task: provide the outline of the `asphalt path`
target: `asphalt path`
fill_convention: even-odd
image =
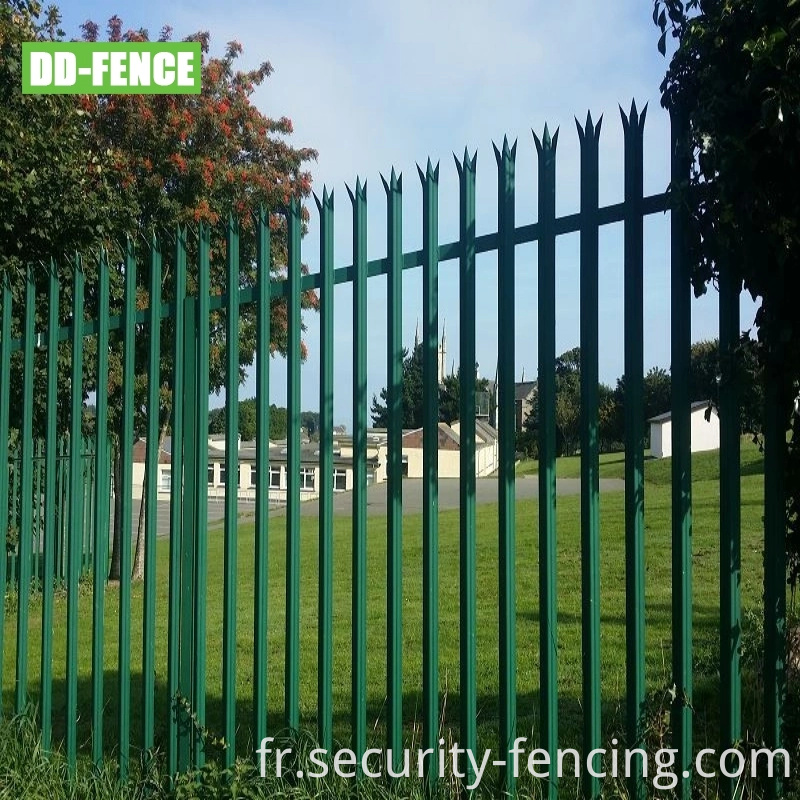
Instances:
[[[421,479],[405,479],[402,485],[404,514],[421,513],[423,506],[423,483]],[[371,516],[381,516],[386,514],[388,485],[384,482],[367,487],[367,514]],[[439,479],[439,510],[459,508],[459,479]],[[498,496],[498,480],[494,478],[481,478],[476,481],[476,500],[478,504],[496,503]],[[517,500],[538,499],[539,484],[537,476],[525,476],[516,478],[515,491]],[[334,515],[352,516],[352,492],[334,493]],[[158,500],[158,536],[169,536],[170,504],[168,500]],[[224,497],[209,497],[208,508],[209,524],[224,520]],[[557,494],[561,496],[578,495],[580,491],[580,479],[559,479],[556,483]],[[620,479],[600,479],[600,493],[624,491],[624,481]],[[316,517],[319,512],[319,500],[301,502],[301,515]],[[239,516],[245,519],[254,515],[254,501],[242,500],[238,504]],[[133,529],[135,534],[139,513],[139,501],[133,500]],[[274,507],[269,516],[281,516],[285,514],[285,507]]]

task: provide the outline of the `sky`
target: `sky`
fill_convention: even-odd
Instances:
[[[325,184],[335,195],[335,264],[352,264],[352,212],[345,185],[353,186],[357,176],[368,183],[368,258],[381,258],[386,254],[385,196],[381,180],[393,167],[403,175],[403,250],[421,247],[421,187],[416,164],[439,163],[439,243],[458,239],[458,181],[452,153],[478,152],[476,190],[477,234],[497,230],[497,172],[491,143],[516,140],[516,225],[537,220],[537,165],[532,130],[558,129],[556,211],[559,216],[579,210],[579,150],[575,119],[604,117],[600,142],[600,205],[618,202],[623,198],[623,136],[618,107],[646,106],[644,194],[663,192],[669,180],[669,120],[659,103],[659,86],[668,62],[657,52],[651,2],[640,0],[541,2],[537,0],[405,0],[401,3],[360,0],[334,2],[266,0],[257,4],[196,1],[119,3],[106,0],[72,0],[61,5],[67,37],[79,36],[79,24],[90,18],[102,25],[116,12],[127,27],[149,29],[153,38],[164,24],[173,26],[175,39],[203,29],[211,32],[212,52],[220,54],[230,39],[243,43],[242,67],[270,61],[275,73],[254,93],[253,101],[266,116],[292,118],[294,145],[315,147],[320,157],[309,166],[318,195]],[[669,368],[669,217],[659,213],[645,220],[645,365]],[[600,229],[600,379],[612,386],[623,371],[622,225]],[[534,243],[516,249],[515,379],[535,379],[537,368],[537,248]],[[556,346],[559,353],[580,344],[578,234],[559,237],[557,244]],[[352,419],[352,286],[335,287],[334,420],[349,426]],[[481,376],[494,378],[498,351],[496,255],[478,256],[477,357]],[[382,276],[368,282],[368,396],[386,385],[386,280]],[[444,261],[439,268],[439,319],[446,332],[446,369],[458,364],[458,263]],[[319,319],[311,312],[304,315],[309,356],[302,370],[302,409],[319,408]],[[404,272],[403,342],[410,348],[422,307],[421,268]],[[712,290],[692,304],[692,340],[718,336],[716,291]],[[311,200],[311,221],[301,255],[313,273],[318,268],[319,234],[317,210]],[[270,360],[271,401],[283,406],[286,399],[286,362],[280,357]],[[741,326],[750,327],[756,307],[743,296]],[[251,373],[240,390],[240,397],[254,396],[255,382]],[[211,398],[212,407],[224,403],[224,394]]]

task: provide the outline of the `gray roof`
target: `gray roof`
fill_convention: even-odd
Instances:
[[[648,419],[648,422],[663,422],[671,419],[672,412],[671,410],[655,416]],[[690,407],[690,414],[702,408],[707,408],[709,404],[709,400],[701,400],[699,401],[694,401]],[[712,405],[712,406],[716,412],[716,407]]]
[[[515,384],[515,401],[521,401],[527,399],[536,389],[536,381],[531,381],[529,382],[519,382]]]

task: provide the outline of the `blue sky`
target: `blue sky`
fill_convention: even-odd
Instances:
[[[288,116],[294,121],[294,143],[317,148],[320,160],[310,166],[318,194],[324,183],[336,193],[336,266],[352,263],[351,208],[344,184],[353,185],[357,175],[368,182],[369,258],[385,255],[385,200],[380,177],[393,167],[404,175],[404,250],[421,246],[421,190],[416,168],[429,157],[440,164],[440,242],[458,239],[458,184],[452,153],[477,150],[477,233],[496,231],[496,171],[492,142],[518,139],[516,220],[518,225],[536,220],[536,156],[531,129],[560,128],[557,173],[557,214],[576,212],[579,198],[579,149],[574,117],[604,117],[600,146],[600,205],[622,200],[622,130],[617,106],[649,105],[645,130],[645,194],[663,191],[669,181],[668,118],[660,107],[658,88],[667,64],[657,51],[650,1],[618,0],[609,5],[586,0],[478,2],[474,0],[405,0],[400,4],[377,0],[237,3],[199,1],[116,3],[103,0],[73,0],[62,7],[67,36],[78,36],[78,24],[90,18],[102,25],[116,12],[128,27],[147,27],[154,36],[164,23],[173,26],[175,38],[208,29],[216,53],[232,38],[243,42],[245,67],[269,60],[276,72],[254,95],[255,104],[268,116]],[[658,214],[645,222],[645,364],[669,367],[668,218]],[[623,371],[622,230],[618,224],[600,231],[600,377],[611,385]],[[517,248],[516,377],[536,378],[536,245]],[[557,249],[557,352],[579,344],[577,235],[559,238]],[[335,289],[335,418],[346,425],[351,421],[352,346],[350,286]],[[478,359],[481,374],[493,378],[497,356],[496,258],[487,254],[478,260]],[[369,280],[368,388],[371,395],[386,383],[385,278]],[[440,265],[440,324],[446,324],[448,369],[458,362],[458,263]],[[302,370],[302,408],[318,408],[318,326],[315,316],[307,316],[309,357]],[[404,339],[410,346],[422,301],[421,272],[417,268],[404,276]],[[693,340],[717,336],[717,299],[714,290],[693,304]],[[286,362],[276,358],[271,363],[272,401],[285,403]],[[310,231],[303,244],[303,258],[315,272],[318,262],[318,224],[314,206]],[[742,327],[750,326],[755,306],[743,298]],[[255,384],[250,376],[239,396],[252,396]]]

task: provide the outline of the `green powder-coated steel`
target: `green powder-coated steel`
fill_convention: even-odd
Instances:
[[[80,259],[76,257],[73,273],[71,396],[69,451],[69,494],[71,499],[67,540],[67,623],[66,708],[66,746],[68,763],[71,770],[75,771],[77,759],[78,676],[78,608],[79,554],[81,517],[80,498],[82,494],[81,467],[81,444],[83,401],[83,334],[84,292],[85,278]]]
[[[120,778],[124,780],[128,773],[130,752],[131,642],[131,560],[133,497],[134,391],[136,336],[135,314],[136,309],[137,264],[132,240],[128,240],[125,258],[124,309],[122,379],[122,413],[120,437],[120,462],[121,486],[114,489],[121,492],[120,508],[122,517],[120,527],[119,634],[118,648],[119,760]]]
[[[293,196],[288,207],[288,270],[289,290],[287,315],[288,325],[288,421],[287,486],[288,490],[286,548],[286,641],[285,664],[285,725],[294,731],[299,728],[300,610],[300,452],[301,444],[300,419],[301,313],[300,282],[301,274],[301,258],[300,243],[301,235],[300,202]]]
[[[0,385],[9,386],[10,372],[12,296],[8,273],[4,273],[0,280],[0,293],[2,297],[0,328]],[[9,470],[3,467],[0,471],[0,541],[6,541],[9,527]],[[0,401],[0,464],[5,465],[9,464],[9,429],[10,403]],[[0,665],[4,664],[5,624],[5,602],[0,604]],[[7,559],[0,556],[0,596],[5,597],[7,586]],[[3,669],[0,669],[0,717],[3,710]]]
[[[56,503],[57,437],[57,414],[58,346],[56,342],[59,320],[60,286],[56,264],[50,264],[48,299],[46,423],[45,458],[44,523],[42,598],[41,677],[41,710],[42,744],[45,751],[50,751],[52,734],[52,709],[53,614],[55,541],[58,515]],[[4,505],[0,491],[0,509]],[[0,420],[0,432],[3,424]],[[96,735],[93,729],[93,740]]]
[[[210,346],[210,314],[209,307],[210,285],[210,229],[204,224],[199,228],[198,281],[197,309],[195,322],[197,358],[196,385],[196,398],[195,507],[194,601],[192,703],[197,722],[193,729],[192,755],[194,768],[201,768],[205,761],[204,743],[200,734],[206,723],[206,659],[208,532],[208,414]]]
[[[23,384],[23,406],[21,440],[20,520],[18,546],[19,559],[18,570],[18,582],[15,712],[19,715],[26,708],[28,697],[28,652],[31,582],[32,533],[33,527],[33,462],[34,452],[33,429],[33,397],[36,291],[33,272],[30,268],[26,271],[24,319]]]
[[[253,690],[253,734],[256,747],[267,734],[267,678],[268,584],[269,510],[269,420],[270,282],[271,244],[268,212],[262,208],[258,214],[257,229],[258,299],[257,312],[256,371],[256,473],[254,611]]]
[[[317,666],[318,736],[320,746],[327,751],[331,750],[333,738],[333,705],[332,696],[333,674],[333,438],[333,390],[334,366],[333,333],[334,312],[333,267],[334,215],[333,197],[324,187],[322,198],[316,200],[320,216],[320,269],[322,273],[320,308],[320,475],[319,539],[318,578],[318,662]]]
[[[226,473],[225,496],[225,528],[224,551],[225,566],[224,597],[223,685],[225,755],[225,765],[231,766],[235,758],[236,714],[236,629],[237,579],[239,462],[238,453],[239,429],[238,409],[239,375],[239,230],[238,223],[231,217],[228,224],[227,253],[227,272],[228,306],[226,321],[226,390],[225,463]]]
[[[171,455],[169,607],[168,612],[168,668],[167,673],[168,695],[168,766],[170,774],[174,775],[178,769],[179,734],[182,739],[188,730],[189,720],[181,704],[182,699],[179,693],[180,637],[181,560],[183,484],[183,455],[184,411],[183,407],[184,387],[184,345],[186,278],[186,246],[185,231],[178,229],[176,239],[174,285],[174,300],[175,304],[173,352],[174,366],[172,381],[172,416],[171,420],[172,438]]]
[[[183,532],[181,546],[180,653],[179,676],[179,693],[191,707],[191,715],[195,715],[193,683],[193,675],[195,660],[194,637],[196,611],[195,607],[199,599],[195,593],[194,578],[196,543],[196,506],[197,488],[196,473],[198,444],[197,437],[197,347],[198,343],[197,326],[197,301],[192,297],[187,297],[185,301],[183,362],[184,368],[183,422],[184,426],[183,453]],[[196,726],[193,719],[189,725],[180,729],[178,756],[178,769],[184,771],[191,765],[192,747],[195,737]]]
[[[538,265],[538,307],[539,463],[539,583],[540,605],[540,746],[547,750],[553,764],[558,746],[557,637],[556,577],[556,489],[555,372],[556,348],[555,241],[556,237],[555,220],[556,151],[558,131],[551,138],[546,124],[541,140],[534,134],[539,163],[538,207],[540,231]],[[553,800],[557,793],[557,777],[552,770],[545,789],[548,800]]]
[[[142,746],[145,751],[152,749],[154,745],[155,711],[155,681],[156,549],[158,529],[158,476],[161,405],[160,389],[161,331],[161,321],[157,311],[161,304],[161,289],[162,273],[161,252],[155,236],[150,244],[150,281],[149,285],[150,303],[148,370],[147,421],[146,448],[145,548],[143,608],[142,670],[142,715],[143,723]]]
[[[641,748],[644,731],[645,671],[644,451],[644,364],[643,219],[641,215],[641,204],[643,193],[643,130],[646,114],[646,106],[639,115],[634,102],[627,116],[620,110],[625,139],[624,189],[627,212],[624,224],[624,275],[625,453],[626,647],[626,675],[628,684],[626,710],[626,735],[629,748]],[[639,768],[629,778],[629,790],[633,798],[643,798],[645,788]]]
[[[93,578],[92,643],[92,759],[99,765],[103,756],[104,668],[105,617],[105,583],[108,566],[108,551],[110,520],[110,473],[108,441],[109,331],[108,327],[110,280],[109,266],[104,252],[99,262],[98,312],[100,316],[100,326],[97,338],[97,382],[95,428],[95,473],[96,477],[94,503],[95,511]]]
[[[506,400],[515,396],[515,250],[514,239],[515,217],[515,170],[516,142],[510,147],[505,137],[501,149],[494,147],[498,173],[498,247],[497,262],[498,284],[498,395],[501,399],[497,411],[497,426],[499,437],[498,514],[499,582],[499,690],[499,734],[501,751],[507,753],[513,747],[516,734],[516,558],[515,479],[516,449],[515,444],[516,404]],[[509,754],[502,770],[501,781],[506,792],[514,795],[516,779]]]
[[[673,745],[677,750],[675,765],[676,773],[682,776],[675,791],[679,798],[687,800],[691,795],[692,726],[692,548],[690,407],[689,380],[691,333],[691,295],[690,264],[687,249],[687,223],[685,206],[680,206],[671,212],[671,286],[672,448],[672,670],[676,693],[671,714]],[[672,114],[672,143],[671,176],[673,185],[679,186],[689,176],[690,158],[686,144],[688,138],[686,122],[678,112]]]
[[[438,450],[439,444],[438,361],[439,348],[438,321],[438,188],[439,166],[434,169],[429,158],[425,172],[418,167],[423,193],[423,414],[423,620],[422,643],[423,671],[422,748],[434,750],[438,747],[439,729],[439,666],[438,637],[439,620],[438,609],[439,594],[438,567],[439,543],[438,518]],[[433,781],[437,769],[434,758],[427,756],[425,774],[429,782]]]
[[[739,306],[742,281],[734,277],[729,270],[720,270],[719,283],[720,381],[719,392],[720,442],[720,572],[720,752],[736,746],[741,738],[741,671],[740,658],[742,617],[740,592],[741,578],[741,522],[740,411],[737,384],[737,353],[740,331],[739,323],[740,317]],[[733,800],[737,795],[738,779],[721,775],[719,788],[722,800]]]
[[[403,407],[402,372],[403,368],[402,313],[403,282],[402,277],[402,176],[398,176],[393,167],[388,183],[384,178],[383,183],[387,198],[387,257],[390,263],[387,278],[387,408],[389,412],[387,430],[387,619],[386,688],[388,700],[387,715],[387,749],[391,749],[395,768],[399,764],[402,753],[402,693],[403,689],[402,624],[402,453]]]
[[[796,396],[796,388],[787,380],[785,362],[788,353],[782,343],[769,352],[764,368],[765,382],[764,415],[764,657],[763,665],[764,744],[773,751],[784,746],[784,733],[787,691],[787,631],[786,608],[787,578],[787,528],[786,483],[788,476],[786,469],[787,440],[786,436],[787,406]],[[773,775],[766,777],[766,795],[771,800],[783,797],[784,769],[790,766],[789,756],[778,755]],[[779,320],[783,315],[783,304],[793,300],[777,294],[781,273],[776,269],[770,275],[773,296],[777,298],[773,311]]]
[[[149,287],[138,283],[132,243],[116,266],[125,282],[123,309],[109,313],[109,260],[101,253],[97,283],[86,290],[79,260],[62,288],[55,263],[49,277],[47,334],[35,331],[36,288],[31,275],[3,276],[0,330],[0,386],[19,377],[22,407],[11,425],[9,402],[0,401],[0,542],[9,530],[22,531],[20,546],[0,562],[0,593],[17,588],[14,656],[3,652],[7,611],[0,604],[0,661],[16,667],[15,710],[28,702],[30,588],[42,583],[41,682],[42,744],[49,749],[54,731],[53,680],[55,586],[66,582],[65,742],[68,765],[77,767],[79,729],[98,765],[104,754],[106,608],[112,439],[120,466],[121,577],[119,595],[117,731],[120,777],[127,777],[131,731],[147,751],[157,746],[163,725],[170,773],[205,763],[208,516],[208,396],[212,347],[223,332],[227,406],[222,675],[223,764],[237,757],[235,736],[261,740],[267,733],[269,655],[267,633],[270,466],[269,432],[271,326],[287,323],[288,398],[284,721],[289,730],[300,728],[300,498],[310,486],[311,466],[301,459],[302,298],[307,290],[320,290],[320,440],[313,488],[319,496],[317,576],[317,631],[317,731],[321,746],[331,749],[334,735],[334,492],[342,487],[334,436],[334,296],[336,284],[353,283],[353,384],[352,551],[350,596],[352,627],[351,746],[360,757],[373,737],[367,726],[367,624],[379,610],[367,606],[367,485],[386,468],[386,593],[385,710],[378,712],[397,767],[404,742],[403,617],[403,488],[403,270],[422,267],[423,379],[421,709],[421,747],[437,749],[440,737],[438,467],[443,430],[439,418],[440,360],[438,274],[441,261],[459,262],[459,478],[459,745],[477,747],[477,468],[484,430],[476,397],[477,256],[497,251],[499,357],[493,414],[499,431],[498,743],[506,753],[515,741],[517,707],[515,490],[516,246],[538,244],[539,576],[539,690],[535,743],[554,755],[558,742],[556,483],[556,240],[567,233],[580,234],[582,750],[602,747],[598,403],[599,229],[609,224],[624,223],[626,686],[626,746],[640,746],[645,735],[643,259],[644,217],[671,210],[671,242],[673,674],[677,693],[670,717],[678,775],[692,765],[692,574],[689,367],[691,287],[685,204],[672,208],[668,194],[643,195],[643,112],[622,113],[625,142],[624,201],[599,207],[599,123],[577,124],[581,150],[580,211],[555,216],[556,136],[538,136],[539,220],[516,226],[514,148],[495,148],[498,168],[498,230],[476,234],[475,156],[456,160],[460,194],[458,241],[438,242],[438,167],[422,169],[422,248],[402,252],[402,181],[394,172],[383,182],[387,198],[387,255],[367,260],[367,188],[358,180],[353,192],[353,264],[334,268],[332,195],[326,188],[317,204],[321,220],[320,271],[303,274],[300,242],[307,215],[298,198],[287,199],[284,221],[264,208],[242,235],[257,237],[256,281],[239,265],[237,222],[227,223],[227,292],[210,294],[212,272],[221,266],[209,227],[199,224],[192,296],[187,297],[185,232],[178,230],[174,261],[151,242]],[[720,277],[720,746],[727,749],[741,740],[740,601],[739,373],[735,365],[740,281]],[[765,473],[764,739],[770,748],[781,745],[786,701],[783,443],[780,416],[788,390],[777,375],[768,382]],[[237,717],[237,617],[239,573],[238,491],[256,486],[252,729],[239,731]],[[146,387],[145,583],[143,588],[142,677],[131,713],[131,540],[132,526],[135,381]],[[375,463],[367,457],[367,280],[386,274],[387,445]],[[156,562],[158,481],[170,478],[167,708],[156,705],[159,682]],[[252,312],[256,314],[256,456],[239,487],[238,396],[242,368],[238,337],[248,335]],[[85,734],[79,727],[79,579],[93,571],[91,713]],[[97,352],[94,439],[84,439],[84,343],[96,336]],[[672,180],[678,188],[690,169],[685,120],[673,119]],[[287,278],[271,280],[270,228],[288,240]],[[71,419],[60,420],[59,356],[71,371]],[[158,445],[169,403],[170,462],[162,465]],[[175,357],[172,374],[161,373],[161,325]],[[37,420],[36,388],[43,384],[47,361],[46,420]],[[110,400],[120,384],[123,409],[109,432]],[[600,781],[588,775],[581,785],[585,798],[600,798]],[[514,780],[507,762],[497,784],[513,795]],[[625,788],[637,800],[644,796],[644,781],[633,777]],[[735,800],[735,781],[719,782],[722,798]],[[134,343],[150,363],[135,375]],[[676,790],[682,799],[691,796],[691,782],[682,778]],[[431,757],[423,764],[429,781],[439,765]],[[84,320],[84,300],[98,311],[95,319]],[[780,796],[780,779],[767,782],[770,796]],[[58,315],[61,290],[72,311]],[[543,793],[556,797],[557,781],[549,780]],[[532,566],[522,553],[521,570]]]
[[[460,519],[459,536],[460,670],[459,677],[461,746],[474,752],[477,747],[477,613],[476,500],[476,397],[473,376],[477,379],[475,314],[476,316],[475,191],[477,152],[470,158],[465,147],[463,161],[455,159],[459,180],[459,226],[462,249],[459,261],[459,290],[460,312],[459,340],[460,350],[460,376],[467,376],[467,382],[461,385],[459,410],[460,416]],[[474,770],[469,762],[466,774],[467,786],[475,783]]]
[[[581,539],[582,650],[583,752],[588,753],[601,747],[600,574],[598,388],[599,376],[599,270],[597,213],[599,188],[599,139],[602,117],[595,125],[589,112],[584,127],[575,120],[581,148],[580,207],[583,223],[580,233],[580,381],[581,403],[580,443],[581,453]],[[590,799],[600,797],[599,778],[588,774],[582,782],[584,798]],[[599,759],[595,759],[595,771],[600,771]]]
[[[367,466],[366,461],[367,385],[366,363],[367,353],[367,276],[366,272],[367,254],[367,207],[366,186],[357,179],[354,193],[348,189],[353,207],[353,454],[352,531],[352,594],[351,603],[352,625],[352,680],[351,703],[352,747],[359,759],[366,748],[367,727],[366,692],[366,512]]]

